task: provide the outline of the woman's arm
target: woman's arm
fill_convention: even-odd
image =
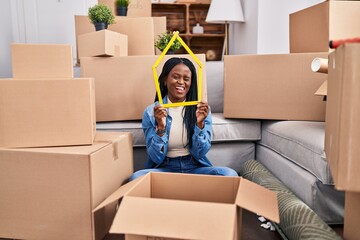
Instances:
[[[163,134],[157,134],[156,131],[157,128],[155,119],[153,115],[152,114],[152,109],[147,108],[144,112],[143,117],[142,123],[142,127],[144,132],[147,150],[148,159],[149,159],[154,162],[155,165],[158,165],[162,163],[162,162],[165,158],[167,150],[168,144],[168,133],[166,132]]]
[[[211,145],[212,124],[211,112],[209,108],[207,116],[203,122],[204,122],[204,126],[201,130],[196,124],[194,129],[194,133],[192,137],[192,146],[190,150],[190,152],[195,159],[199,159],[205,157],[205,156],[210,149]]]

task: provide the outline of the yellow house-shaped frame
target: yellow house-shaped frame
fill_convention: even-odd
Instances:
[[[179,35],[179,31],[175,31],[170,41],[165,48],[153,66],[152,66],[156,90],[159,101],[159,103],[164,106],[162,107],[168,108],[173,107],[184,106],[197,105],[202,99],[202,79],[203,65],[201,62],[195,55],[182,39]],[[195,62],[196,62],[198,66],[197,70],[198,76],[197,82],[198,80],[198,100],[196,101],[188,101],[175,103],[163,104],[162,97],[159,84],[158,75],[156,69],[161,61],[162,61],[165,55],[174,41],[175,41],[176,38],[190,55]]]

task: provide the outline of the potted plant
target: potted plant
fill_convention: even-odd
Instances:
[[[158,38],[156,42],[155,43],[155,47],[156,47],[161,51],[163,51],[166,47],[170,41],[173,36],[174,35],[170,32],[166,32],[159,35],[158,34]],[[175,40],[170,47],[167,53],[171,54],[175,52],[176,50],[180,49],[182,45],[178,39],[175,39]]]
[[[130,0],[116,0],[117,14],[119,16],[127,16],[128,5],[130,4]]]
[[[94,24],[96,31],[102,30],[107,28],[109,24],[113,24],[115,22],[115,18],[113,14],[111,9],[106,5],[102,4],[98,4],[91,7],[88,10],[88,16],[93,24]]]

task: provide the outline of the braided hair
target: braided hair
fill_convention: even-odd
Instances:
[[[165,85],[165,81],[167,78],[171,70],[177,65],[181,63],[185,65],[190,69],[191,73],[191,85],[188,92],[186,96],[186,101],[198,101],[198,95],[197,76],[196,69],[193,63],[189,59],[185,58],[173,57],[166,61],[164,65],[161,73],[159,77],[159,85],[161,93],[161,96],[165,97],[168,93],[168,89]],[[196,110],[197,108],[195,104],[191,106],[185,106],[184,122],[187,132],[187,142],[186,146],[192,147],[192,135],[194,134],[194,130],[197,119],[196,118]],[[159,100],[157,94],[155,96],[155,102]]]

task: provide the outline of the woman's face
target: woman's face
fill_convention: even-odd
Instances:
[[[178,64],[170,71],[168,76],[165,81],[165,86],[167,87],[168,91],[168,96],[171,102],[175,103],[176,102],[183,102],[186,98],[186,96],[190,88],[191,84],[191,71],[185,64],[181,63],[179,64]]]

